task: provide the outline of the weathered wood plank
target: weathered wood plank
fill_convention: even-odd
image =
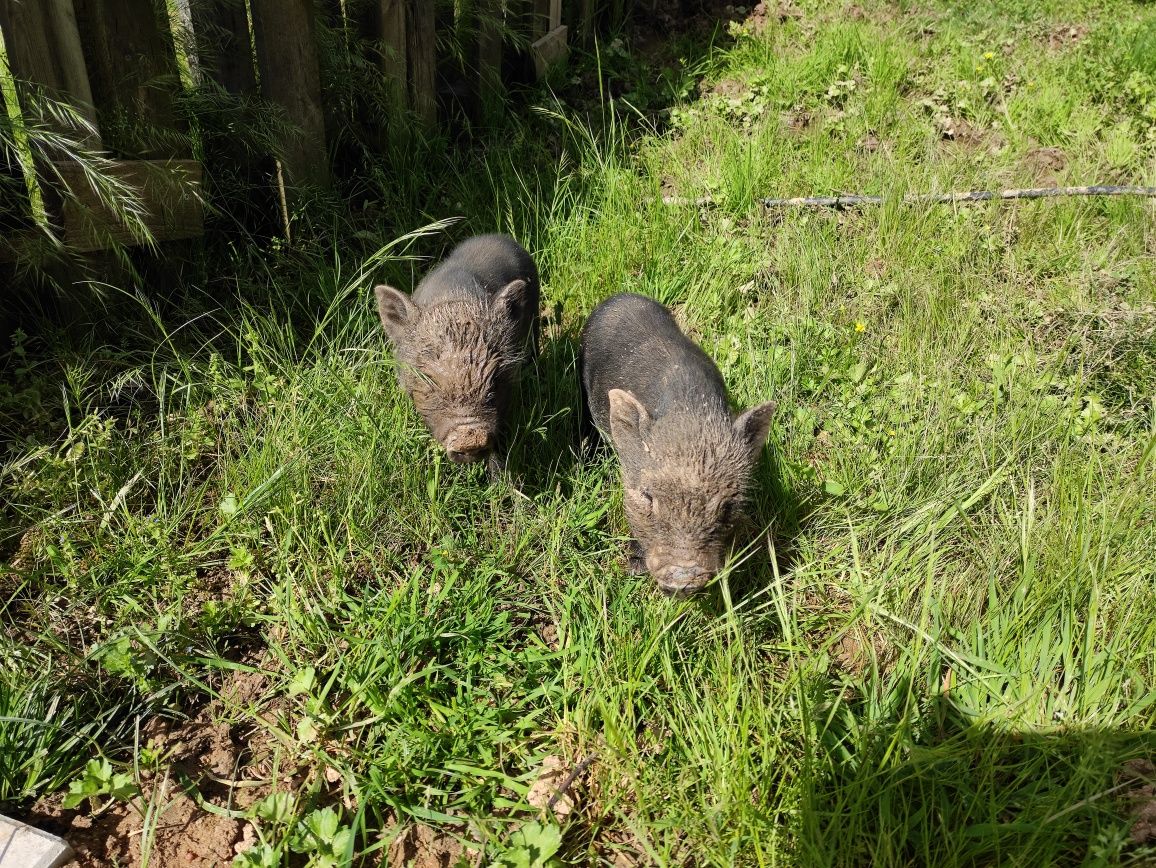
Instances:
[[[502,78],[502,66],[503,48],[502,39],[501,0],[479,0],[477,14],[478,35],[477,40],[478,90],[481,118],[489,122],[499,116],[504,104],[505,90]]]
[[[15,76],[32,82],[44,88],[48,94],[75,107],[80,114],[95,125],[97,117],[72,0],[0,0],[0,29],[4,34],[10,68]],[[88,139],[87,145],[100,147],[99,135]]]
[[[550,20],[552,0],[533,0],[530,12],[531,18],[529,30],[530,42],[536,42],[551,31]]]
[[[127,156],[157,158],[183,157],[191,152],[186,142],[171,133],[186,129],[174,109],[174,95],[180,87],[179,74],[167,13],[152,0],[73,0],[94,101],[105,145]]]
[[[402,109],[408,106],[407,69],[407,45],[406,10],[404,0],[374,0],[378,24],[375,38],[380,44],[380,66],[397,108]]]
[[[531,46],[531,54],[534,64],[536,76],[540,79],[544,77],[552,67],[565,61],[568,56],[569,50],[567,39],[568,30],[567,26],[563,25],[556,28],[535,42]]]
[[[437,61],[436,50],[436,4],[430,0],[409,0],[407,12],[408,26],[408,38],[407,53],[409,64],[412,109],[420,122],[428,126],[433,126],[437,119],[436,84]]]
[[[196,0],[191,7],[197,55],[201,69],[210,76],[227,92],[234,95],[254,95],[257,90],[252,39],[244,0]]]
[[[110,173],[139,190],[145,211],[142,219],[158,242],[197,237],[203,233],[203,209],[201,200],[202,168],[199,162],[191,160],[159,160],[155,161],[117,161]],[[89,186],[81,169],[74,163],[54,164],[55,172],[71,192],[61,197],[58,207],[63,226],[65,244],[75,252],[89,252],[109,248],[109,238],[127,247],[139,243],[130,230],[110,211],[104,207]]]
[[[330,177],[315,30],[314,12],[311,0],[250,0],[262,95],[282,108],[298,133],[284,144],[281,156],[283,169],[290,185],[311,184],[328,187]]]

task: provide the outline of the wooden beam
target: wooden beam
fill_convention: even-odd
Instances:
[[[4,34],[9,64],[14,75],[43,87],[48,94],[75,107],[82,116],[95,125],[97,119],[76,16],[71,0],[0,0],[0,30]],[[99,136],[93,136],[85,142],[92,147],[100,148]]]
[[[329,185],[330,177],[315,30],[314,11],[311,0],[250,0],[262,95],[282,108],[297,133],[284,143],[281,156],[283,170],[290,185],[310,184],[324,187]]]
[[[153,129],[184,131],[185,126],[174,109],[174,95],[180,87],[179,72],[168,18],[152,0],[73,0],[94,101],[105,145],[127,156],[161,158],[181,157],[189,154],[188,146],[173,135],[154,136]]]
[[[567,39],[568,28],[563,25],[556,28],[535,42],[531,46],[531,53],[537,78],[541,79],[556,65],[565,61],[569,51]]]
[[[203,235],[203,212],[201,193],[203,180],[201,163],[191,160],[163,160],[159,161],[117,161],[110,173],[138,190],[144,205],[143,221],[158,242],[191,238]],[[53,177],[45,180],[54,187],[63,182],[69,190],[68,195],[59,195],[58,208],[64,230],[63,241],[74,252],[87,252],[108,249],[110,239],[128,247],[139,243],[130,230],[110,211],[104,207],[87,182],[84,172],[74,163],[56,163]]]
[[[408,40],[407,51],[409,66],[412,105],[415,115],[422,124],[431,127],[437,122],[436,79],[437,64],[436,47],[436,4],[430,0],[408,0]]]

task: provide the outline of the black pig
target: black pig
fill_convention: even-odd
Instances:
[[[493,234],[473,237],[456,246],[447,258],[422,279],[411,296],[383,284],[375,289],[380,318],[394,351],[399,381],[433,435],[454,462],[465,463],[486,459],[492,472],[504,466],[497,447],[508,414],[511,394],[522,363],[536,352],[540,288],[538,271],[529,253],[508,236]]]
[[[768,402],[734,416],[729,407],[725,384],[715,363],[700,347],[682,333],[670,312],[657,301],[637,295],[619,294],[601,303],[590,316],[581,336],[582,376],[588,411],[595,426],[611,440],[622,466],[625,511],[634,540],[631,567],[635,572],[650,571],[665,594],[688,595],[702,588],[721,569],[743,512],[756,463],[767,436],[776,403]]]

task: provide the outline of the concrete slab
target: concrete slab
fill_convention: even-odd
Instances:
[[[7,817],[0,815],[0,868],[59,868],[71,860],[73,854],[69,845],[62,839]]]

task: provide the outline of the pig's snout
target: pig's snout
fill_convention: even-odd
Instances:
[[[695,593],[708,583],[713,576],[711,572],[698,565],[675,565],[667,567],[656,574],[659,588],[663,594],[673,597],[684,597]]]
[[[482,425],[462,425],[453,430],[446,439],[445,444],[450,459],[456,463],[471,463],[479,460],[486,456],[493,448],[495,439],[494,433]]]

